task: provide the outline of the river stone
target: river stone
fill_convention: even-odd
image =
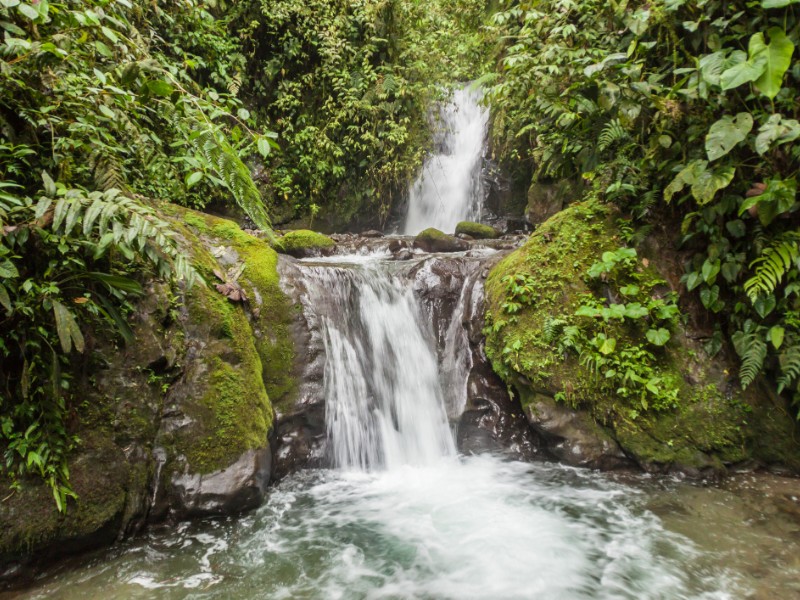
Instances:
[[[466,221],[462,221],[457,224],[455,231],[456,235],[464,235],[468,236],[472,239],[494,239],[499,237],[499,232],[494,227],[474,222]]]
[[[614,439],[593,422],[592,417],[583,411],[573,409],[556,401],[551,397],[541,394],[534,394],[533,400],[525,403],[525,413],[532,428],[542,436],[546,443],[547,450],[560,461],[573,466],[587,467],[606,470],[634,466],[621,449]]]
[[[446,234],[439,230],[434,228],[429,228],[416,235],[414,242],[414,247],[421,249],[426,252],[441,252],[445,253],[452,252],[458,252],[467,250],[471,247],[467,242]]]
[[[175,505],[180,507],[181,517],[199,517],[232,514],[255,508],[263,501],[270,480],[271,468],[271,454],[270,447],[246,451],[238,460],[228,467],[206,475],[194,474],[186,474],[176,475],[172,481],[172,493],[175,497]]]

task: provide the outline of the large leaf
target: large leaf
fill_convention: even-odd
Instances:
[[[705,139],[705,146],[709,161],[714,161],[726,155],[737,145],[746,139],[747,135],[751,130],[753,126],[753,119],[751,114],[742,112],[733,117],[726,115],[712,125]]]
[[[769,151],[772,148],[795,140],[800,138],[800,123],[795,119],[785,119],[779,114],[772,114],[765,124],[760,127],[759,132],[756,138],[755,147],[758,153],[762,155]]]
[[[769,181],[761,194],[748,198],[741,205],[739,211],[740,216],[754,206],[757,206],[758,217],[763,226],[767,226],[779,215],[786,213],[796,205],[797,185],[796,180],[792,178],[784,180],[775,178]]]
[[[789,5],[796,4],[800,3],[800,0],[763,0],[762,7],[766,9],[775,8],[781,8]]]
[[[709,170],[707,161],[695,160],[688,164],[664,190],[664,197],[667,202],[671,201],[673,196],[683,190],[685,186],[689,185],[693,196],[699,205],[705,205],[712,201],[717,192],[727,187],[733,179],[735,174],[735,168],[731,167]]]
[[[749,45],[749,54],[740,51],[736,51],[731,54],[730,59],[733,65],[724,71],[721,75],[720,80],[720,84],[723,90],[730,90],[746,83],[755,81],[763,74],[766,67],[766,56],[762,54],[755,54],[756,50],[764,45],[763,34],[759,32],[751,37]]]
[[[77,322],[72,312],[66,307],[58,301],[53,301],[53,307],[57,331],[62,349],[65,353],[69,353],[73,346],[79,352],[83,352],[84,348],[84,339]]]
[[[756,55],[765,57],[765,68],[762,74],[755,82],[756,87],[760,90],[763,95],[770,99],[775,98],[781,88],[784,75],[791,65],[791,59],[795,46],[782,29],[774,27],[767,31],[771,42],[765,46],[763,35],[755,40]]]

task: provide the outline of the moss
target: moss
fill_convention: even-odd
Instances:
[[[464,234],[476,239],[495,239],[500,236],[496,230],[490,226],[468,221],[461,221],[456,227],[455,234]]]
[[[66,514],[58,513],[49,489],[42,481],[26,482],[21,489],[7,496],[0,505],[0,559],[10,560],[26,554],[34,553],[56,542],[69,543],[74,546],[79,546],[94,537],[111,543],[117,532],[112,525],[120,519],[124,510],[127,492],[131,485],[126,460],[122,451],[105,432],[86,432],[81,454],[71,465],[71,485],[80,498],[78,502],[70,501],[69,509]]]
[[[277,267],[279,254],[265,241],[245,233],[234,222],[187,210],[182,219],[200,232],[212,237],[215,243],[221,241],[229,244],[245,262],[245,268],[239,281],[249,296],[254,316],[255,343],[262,362],[262,378],[268,394],[274,404],[291,399],[297,391],[297,383],[292,375],[295,356],[290,330],[293,319],[291,303],[281,289]],[[206,266],[206,276],[212,279],[216,262]],[[229,303],[220,297],[216,307]],[[201,248],[196,254],[208,255]],[[223,318],[226,327],[230,329],[229,322]]]
[[[300,254],[306,251],[330,248],[335,246],[335,242],[330,238],[323,234],[308,230],[295,230],[287,233],[277,241],[276,248],[281,252],[296,255]]]
[[[453,239],[453,237],[435,228],[427,228],[415,236],[416,241],[447,241]]]
[[[551,318],[571,319],[581,302],[580,297],[586,293],[611,297],[619,292],[608,282],[593,291],[585,282],[587,272],[605,250],[614,250],[622,245],[610,208],[590,200],[570,206],[545,222],[522,247],[501,261],[487,277],[486,351],[494,367],[507,383],[556,396],[586,411],[616,439],[627,453],[644,465],[674,465],[698,468],[722,468],[723,463],[734,463],[771,454],[763,451],[765,445],[785,447],[789,425],[784,419],[774,419],[776,430],[782,422],[783,432],[768,445],[758,440],[758,432],[769,423],[758,407],[764,400],[739,394],[722,394],[719,389],[728,389],[729,377],[723,368],[709,366],[700,348],[689,347],[693,342],[678,329],[666,348],[653,350],[652,371],[679,391],[674,405],[648,409],[623,398],[578,360],[576,354],[561,355],[546,338],[545,325]],[[646,327],[619,322],[608,325],[608,335],[627,345],[643,345]],[[658,287],[664,281],[656,270],[641,263],[636,267],[644,291]],[[513,282],[526,285],[531,295],[516,311],[508,312],[509,303],[516,302]],[[789,465],[798,450],[772,451],[773,457]],[[695,386],[688,381],[702,382]]]

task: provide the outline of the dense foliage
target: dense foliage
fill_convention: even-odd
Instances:
[[[263,0],[240,16],[248,64],[242,92],[252,99],[253,108],[276,128],[283,151],[272,158],[266,182],[273,212],[285,219],[315,216],[319,211],[329,225],[344,227],[356,217],[376,216],[384,223],[393,200],[404,190],[420,164],[429,139],[428,112],[431,102],[444,93],[441,83],[471,78],[478,64],[476,37],[470,34],[483,14],[481,2],[474,0],[444,0],[422,3],[401,0],[338,2],[326,0]]]
[[[508,160],[526,161],[535,182],[582,178],[592,193],[614,204],[640,221],[675,223],[687,261],[684,282],[687,289],[696,293],[717,327],[705,347],[712,356],[728,338],[741,358],[740,380],[746,388],[762,371],[769,374],[777,392],[796,397],[800,375],[800,220],[796,196],[800,153],[799,103],[800,65],[795,48],[800,39],[796,0],[737,2],[674,0],[653,3],[582,0],[544,0],[509,3],[493,16],[493,27],[505,40],[496,74],[490,76],[496,150]]]
[[[236,202],[256,226],[270,234],[270,209],[284,218],[312,217],[321,210],[340,227],[366,210],[385,219],[393,193],[411,177],[428,142],[428,103],[445,93],[439,82],[472,74],[477,38],[461,35],[480,19],[482,3],[476,0],[443,0],[425,5],[401,0],[348,2],[279,0],[227,3],[222,0],[62,0],[0,0],[0,307],[0,444],[4,452],[4,471],[13,485],[30,474],[47,480],[61,509],[70,494],[66,456],[76,441],[67,423],[80,417],[81,407],[71,395],[71,371],[77,354],[87,354],[95,339],[110,331],[120,342],[132,339],[126,316],[146,274],[191,285],[198,277],[185,258],[170,224],[159,212],[159,202],[173,202],[200,209]]]

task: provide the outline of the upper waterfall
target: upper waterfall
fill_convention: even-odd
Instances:
[[[481,170],[490,111],[481,105],[482,92],[470,85],[455,89],[450,101],[440,106],[440,118],[437,123],[436,152],[427,158],[419,175],[409,190],[408,211],[403,230],[406,234],[414,235],[430,226],[452,234],[459,221],[480,219],[485,192],[481,179]]]

